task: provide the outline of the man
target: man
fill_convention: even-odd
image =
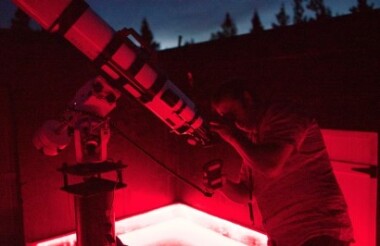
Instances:
[[[315,120],[293,105],[282,103],[266,104],[259,102],[255,96],[240,83],[235,81],[225,84],[217,90],[212,100],[212,107],[222,119],[218,121],[210,122],[211,131],[215,132],[226,142],[233,147],[243,160],[239,183],[223,178],[223,185],[220,191],[230,199],[237,202],[249,202],[252,190],[263,218],[263,225],[269,238],[268,245],[283,246],[347,246],[353,241],[352,228],[347,212],[346,204],[333,172],[319,128]]]

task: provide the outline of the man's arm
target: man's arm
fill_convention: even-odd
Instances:
[[[232,146],[247,164],[251,165],[252,168],[261,172],[265,175],[272,177],[277,176],[281,171],[286,161],[294,150],[294,145],[290,144],[282,143],[268,143],[259,145],[255,144],[249,139],[239,130],[231,124],[213,122],[209,124],[211,125],[211,130],[219,134],[221,138]]]

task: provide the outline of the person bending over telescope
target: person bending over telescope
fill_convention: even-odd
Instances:
[[[263,217],[263,225],[269,238],[268,245],[275,246],[346,246],[353,242],[353,231],[345,200],[333,172],[327,151],[317,122],[297,106],[289,103],[262,103],[242,82],[232,81],[224,84],[217,89],[211,100],[211,106],[219,116],[221,120],[210,122],[210,130],[216,133],[240,155],[242,162],[238,183],[222,176],[222,186],[218,190],[233,201],[241,203],[250,202],[252,195],[256,197],[257,205]]]

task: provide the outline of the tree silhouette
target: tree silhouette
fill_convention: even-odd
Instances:
[[[145,41],[146,45],[153,50],[159,50],[160,46],[160,44],[155,41],[154,42],[154,37],[149,25],[149,24],[146,18],[143,18],[140,31],[141,33],[142,40]]]
[[[237,34],[237,29],[235,24],[229,13],[227,12],[225,16],[225,18],[221,26],[222,30],[217,32],[218,33],[212,33],[211,36],[211,40],[219,39],[222,38],[226,38],[234,36]]]
[[[309,1],[306,7],[311,11],[315,13],[315,16],[316,20],[320,20],[330,18],[331,16],[331,10],[327,7],[325,5],[323,0],[309,0]]]
[[[256,9],[255,8],[253,15],[252,20],[251,18],[252,28],[250,32],[253,34],[256,34],[260,33],[264,31],[264,28],[262,24],[258,13]]]
[[[195,42],[193,38],[189,39],[191,40],[185,41],[184,46],[187,46],[195,44]]]
[[[374,4],[368,5],[367,0],[357,0],[357,6],[350,8],[350,12],[354,14],[357,13],[363,13],[368,12],[374,10]]]
[[[30,31],[31,29],[29,25],[31,20],[29,16],[24,12],[21,9],[17,8],[13,17],[11,20],[11,28],[12,30],[21,31]]]
[[[275,28],[287,26],[289,21],[289,16],[286,12],[284,3],[282,1],[281,6],[279,11],[276,15],[276,17],[277,23],[272,23],[272,27]]]
[[[230,16],[230,15],[227,11],[225,19],[222,25],[222,30],[223,34],[227,37],[235,36],[237,34],[237,30],[236,26],[234,22]]]
[[[303,0],[293,0],[293,14],[294,12],[293,20],[293,24],[297,24],[302,23],[307,21],[306,17],[304,15],[305,10],[302,3],[305,1]]]

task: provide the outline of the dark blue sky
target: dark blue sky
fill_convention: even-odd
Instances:
[[[263,24],[265,28],[270,28],[272,23],[275,22],[275,15],[278,11],[283,1],[285,5],[288,15],[292,16],[292,0],[186,0],[87,0],[90,6],[105,20],[116,30],[126,27],[131,27],[135,29],[139,32],[141,24],[143,18],[146,17],[153,33],[156,41],[161,44],[162,49],[176,46],[178,42],[178,36],[182,34],[183,42],[192,40],[195,42],[200,42],[209,40],[212,33],[217,32],[224,19],[226,12],[229,12],[236,25],[238,30],[238,34],[243,34],[249,32],[254,9],[257,9]],[[329,7],[334,15],[338,15],[348,14],[351,7],[357,4],[357,0],[325,0],[326,7]],[[0,0],[0,27],[8,27],[10,24],[10,20],[16,8],[10,0]],[[373,3],[376,8],[380,8],[380,0],[368,0],[368,3]]]

